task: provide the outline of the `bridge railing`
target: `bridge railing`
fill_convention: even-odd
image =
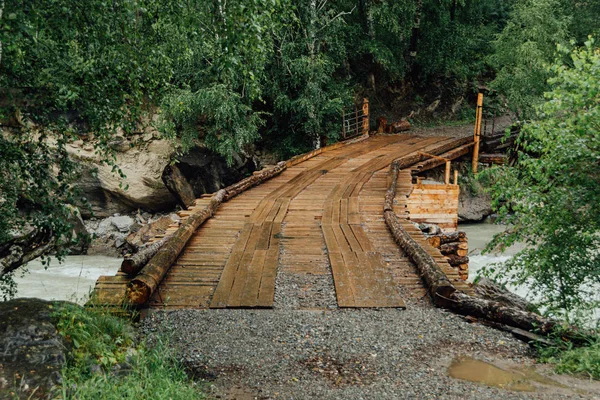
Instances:
[[[365,97],[361,103],[356,103],[352,106],[342,110],[342,138],[345,139],[360,135],[367,134],[369,131],[369,101]]]

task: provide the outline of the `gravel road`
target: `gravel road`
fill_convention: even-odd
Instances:
[[[485,361],[509,363],[517,367],[534,363],[528,346],[504,333],[478,324],[467,323],[460,317],[433,307],[426,301],[419,303],[409,303],[407,310],[297,310],[285,309],[263,310],[186,310],[154,313],[143,321],[142,331],[150,335],[156,332],[169,332],[186,365],[198,379],[207,382],[207,391],[217,398],[238,399],[523,399],[600,398],[600,392],[592,393],[585,382],[563,377],[552,377],[568,387],[548,386],[539,387],[534,393],[509,391],[451,378],[445,372],[456,356],[470,356]]]

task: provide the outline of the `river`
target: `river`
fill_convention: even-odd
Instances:
[[[19,273],[15,279],[17,283],[17,297],[35,297],[48,300],[68,300],[81,304],[85,303],[99,276],[104,275],[114,275],[119,269],[122,259],[113,257],[81,255],[77,256],[67,256],[62,264],[53,258],[49,267],[45,268],[38,259],[28,263],[27,271],[22,277]]]

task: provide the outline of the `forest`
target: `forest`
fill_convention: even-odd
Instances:
[[[69,156],[66,147],[77,140],[88,144],[115,175],[125,177],[117,162],[112,138],[139,133],[141,122],[152,120],[162,137],[171,140],[180,157],[196,146],[205,147],[231,164],[241,154],[268,152],[280,160],[341,140],[340,116],[345,107],[369,97],[373,115],[431,125],[474,120],[477,93],[484,88],[490,94],[486,101],[522,126],[511,165],[487,169],[477,178],[490,192],[500,219],[511,228],[495,238],[489,249],[525,243],[530,246],[503,265],[487,269],[488,275],[504,283],[531,284],[546,315],[582,325],[598,307],[597,289],[600,279],[600,149],[600,1],[589,0],[175,0],[0,0],[0,286],[8,293],[15,289],[12,278],[25,263],[40,256],[66,255],[71,244],[89,239],[73,233],[72,215],[89,206],[76,182],[82,173],[79,161]]]

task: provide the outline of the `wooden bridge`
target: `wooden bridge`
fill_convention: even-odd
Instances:
[[[181,252],[164,256],[172,260],[164,271],[153,275],[150,286],[156,286],[138,305],[153,308],[273,308],[278,271],[315,275],[332,274],[338,307],[405,307],[405,298],[423,296],[426,292],[420,276],[408,255],[398,246],[383,217],[383,205],[389,185],[389,166],[395,160],[402,158],[404,167],[397,176],[393,208],[406,232],[429,255],[457,289],[467,292],[471,290],[460,278],[457,270],[449,265],[439,250],[431,246],[419,229],[410,222],[418,215],[423,222],[429,219],[451,230],[456,228],[458,186],[449,182],[449,167],[445,185],[436,185],[427,198],[412,196],[417,192],[413,173],[446,163],[469,152],[474,144],[473,138],[425,137],[402,134],[394,135],[363,136],[348,142],[327,147],[279,165],[281,172],[257,185],[235,193],[224,191],[222,204],[215,204],[215,197],[208,196],[198,199],[193,207],[180,213],[183,222],[171,226],[165,235],[173,235],[182,230],[187,217],[204,212],[203,223],[193,234]],[[135,278],[120,271],[116,276],[101,277],[96,284],[94,302],[118,305],[131,293]]]

